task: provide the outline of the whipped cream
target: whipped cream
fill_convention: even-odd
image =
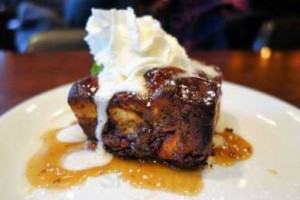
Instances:
[[[126,91],[137,93],[142,95],[146,93],[146,83],[143,76],[145,72],[152,68],[158,67],[161,68],[171,66],[183,69],[187,76],[196,76],[200,70],[212,79],[219,74],[213,68],[192,60],[188,56],[185,50],[181,47],[176,38],[166,33],[162,28],[159,22],[150,16],[136,17],[132,9],[122,10],[110,9],[112,10],[92,9],[92,14],[87,23],[86,29],[88,33],[85,39],[89,46],[92,54],[96,63],[104,66],[103,71],[98,75],[99,81],[99,88],[95,96],[95,101],[97,105],[98,117],[98,125],[96,131],[96,136],[99,141],[96,152],[76,152],[65,159],[64,166],[69,169],[78,170],[102,165],[106,164],[112,160],[112,156],[103,149],[101,138],[102,129],[107,121],[107,115],[106,111],[108,103],[112,96],[117,92]]]
[[[103,64],[105,67],[100,76],[104,77],[108,73],[118,80],[118,78],[122,80],[136,74],[136,71],[144,71],[148,68],[155,67],[174,66],[185,69],[190,66],[190,61],[184,49],[179,44],[177,39],[166,33],[161,27],[160,23],[150,16],[146,16],[137,18],[131,8],[126,9],[128,10],[110,10],[92,9],[92,16],[89,18],[86,29],[88,33],[86,40],[89,45],[95,60],[98,64]]]

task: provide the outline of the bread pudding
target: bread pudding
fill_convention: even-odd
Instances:
[[[158,21],[149,16],[137,18],[131,9],[125,10],[93,10],[87,25],[88,34],[86,38],[97,65],[104,67],[98,75],[92,75],[76,82],[72,87],[69,94],[68,102],[78,120],[79,124],[88,138],[90,151],[104,150],[111,155],[128,159],[135,159],[145,161],[155,161],[179,168],[191,168],[205,165],[208,156],[212,154],[212,141],[219,112],[221,90],[222,74],[218,68],[194,61],[188,57],[185,51],[179,44],[175,38],[163,31]]]

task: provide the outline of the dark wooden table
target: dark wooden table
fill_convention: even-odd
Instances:
[[[86,52],[55,52],[49,53],[27,54],[22,55],[9,52],[0,52],[0,115],[15,105],[28,98],[43,91],[77,80],[89,74],[90,67],[93,62],[92,57]],[[300,108],[300,52],[273,52],[270,58],[264,58],[258,53],[224,51],[220,52],[195,52],[190,55],[209,64],[220,66],[224,74],[225,80],[245,85],[278,97]]]

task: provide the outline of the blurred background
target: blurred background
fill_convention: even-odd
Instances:
[[[291,50],[300,49],[300,0],[0,0],[0,50],[16,51],[21,53],[42,51],[77,50],[84,50],[88,48],[82,39],[85,34],[84,28],[92,7],[109,9],[112,8],[123,8],[132,7],[138,16],[150,14],[159,20],[166,31],[177,37],[179,41],[188,51],[199,50],[214,50],[227,49],[259,51],[264,48],[268,48],[276,50]]]

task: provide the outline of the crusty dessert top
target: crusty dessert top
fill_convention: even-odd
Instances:
[[[142,95],[128,91],[117,92],[110,100],[106,109],[108,118],[106,123],[102,132],[102,141],[106,150],[114,155],[125,158],[132,158],[146,160],[154,160],[178,167],[183,168],[189,168],[205,164],[207,158],[212,152],[212,139],[219,107],[221,79],[221,75],[213,79],[208,78],[205,74],[200,73],[198,77],[187,77],[182,69],[171,67],[164,68],[154,68],[147,71],[144,75],[147,85],[147,95]],[[97,109],[93,97],[95,90],[98,86],[97,78],[92,76],[76,82],[73,86],[70,92],[69,99],[69,103],[77,118],[81,126],[90,140],[96,142],[95,132],[97,124]],[[99,84],[101,88],[101,79]]]

